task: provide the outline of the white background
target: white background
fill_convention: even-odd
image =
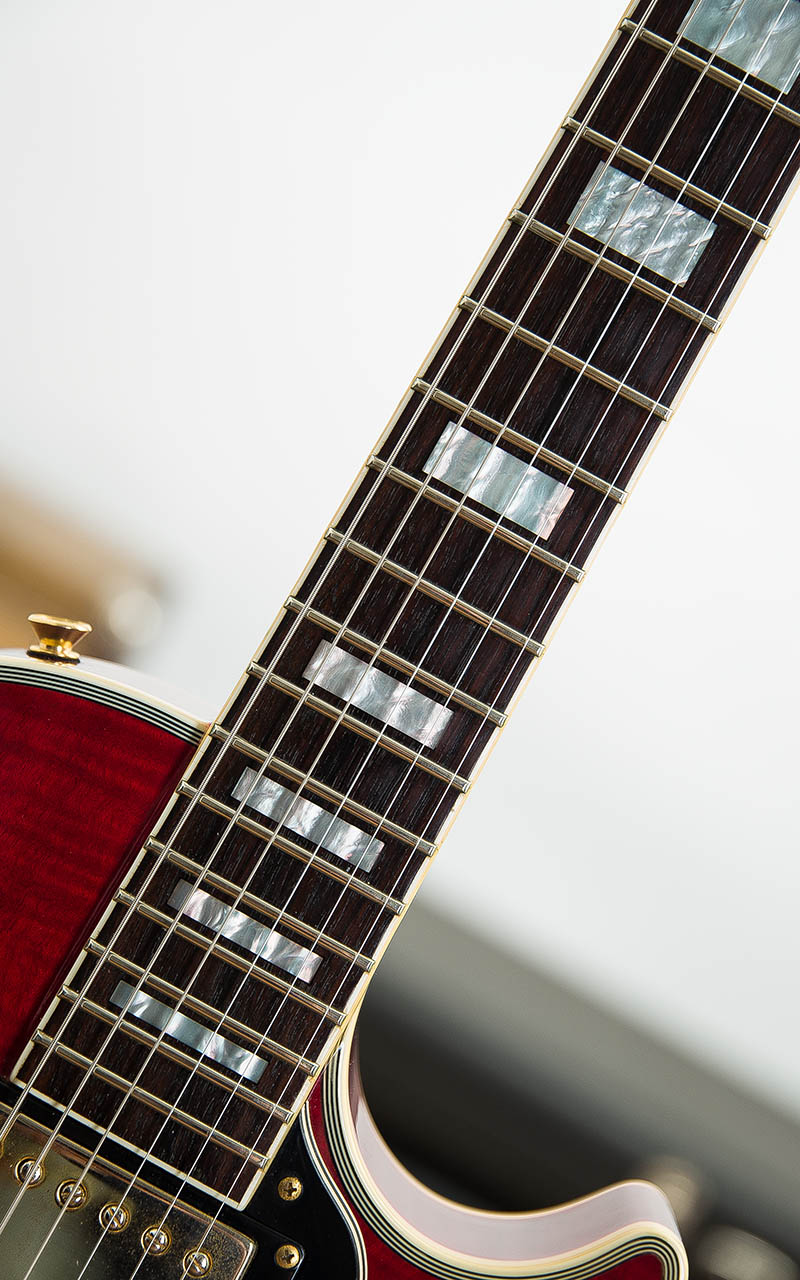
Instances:
[[[619,18],[617,1],[421,0],[287,4],[250,0],[7,0],[0,8],[0,405],[5,475],[158,565],[171,590],[163,638],[141,656],[141,666],[195,692],[213,715],[247,660]],[[800,277],[800,204],[790,211],[584,587],[424,889],[428,899],[800,1113],[800,1037],[796,1017],[798,856],[797,778],[797,296]]]

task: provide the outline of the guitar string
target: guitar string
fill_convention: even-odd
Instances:
[[[711,139],[707,144],[705,150],[707,150],[710,145]],[[734,175],[734,179],[733,179],[730,185],[734,184],[732,183],[734,182],[737,175]],[[740,163],[740,170],[744,163],[744,160],[741,165]],[[725,197],[723,195],[722,199],[724,200]],[[763,126],[762,129],[760,132],[763,132]],[[784,169],[787,167],[785,164]],[[728,190],[730,190],[730,186],[729,186]],[[756,143],[752,144],[755,145],[755,144]],[[713,141],[713,138],[712,139]],[[727,192],[726,193],[727,195]]]
[[[771,190],[762,206],[762,210],[764,209],[779,182],[783,176],[783,174],[791,162],[794,157],[794,153],[800,145],[800,141],[798,141],[791,156],[784,165],[783,168],[775,181]],[[221,1205],[220,1208],[215,1215],[213,1222],[208,1224],[204,1232],[203,1237],[197,1246],[197,1248],[202,1248],[206,1241],[209,1233],[218,1219],[221,1209]],[[179,1191],[175,1193],[170,1204],[161,1221],[161,1226],[165,1222],[168,1215],[176,1202],[180,1197],[182,1191],[186,1184],[186,1180],[185,1179]],[[726,276],[717,288],[715,294],[719,292],[726,279],[743,249],[745,245],[742,245],[737,253],[731,266],[726,273]],[[251,1151],[255,1151],[258,1138],[251,1149]],[[230,1191],[232,1191],[236,1181],[235,1179],[231,1184]],[[132,1274],[132,1278],[138,1270],[138,1265],[136,1269]],[[732,181],[735,181],[735,175]],[[726,197],[722,197],[723,201]],[[728,189],[730,191],[730,185]]]
[[[100,958],[100,962],[96,967],[80,994],[84,995],[93,976],[101,966],[120,934],[122,930],[131,918],[136,907],[154,874],[161,864],[160,859],[137,897],[136,901],[125,915],[119,927],[109,943],[106,946],[104,955]],[[0,1132],[0,1140],[4,1137],[10,1129],[28,1092],[32,1088],[39,1073],[49,1058],[51,1051],[49,1047],[42,1061],[37,1068],[33,1079],[26,1084],[23,1094],[14,1110],[7,1120]],[[613,83],[620,64],[624,62],[630,50],[636,46],[632,40],[625,50],[619,64],[611,70],[607,78],[606,82],[593,105],[593,109],[601,102],[610,85]],[[569,143],[565,155],[557,167],[556,171],[551,177],[538,203],[540,203],[560,174],[562,168],[563,168],[572,152],[578,144],[578,138],[572,138]],[[520,240],[518,236],[507,252],[502,262],[496,271],[492,281],[490,282],[489,289],[505,268]],[[643,16],[638,26],[637,31],[641,29],[649,17],[655,5],[656,0],[652,0],[647,11]],[[74,1010],[69,1011],[59,1032],[60,1037],[66,1025],[71,1020],[73,1013],[77,1013],[77,1008]],[[295,631],[304,619],[299,617],[295,620],[292,630]],[[187,810],[184,820],[190,815],[194,808],[194,802],[192,801]],[[470,316],[466,327],[464,328],[469,329],[475,321],[475,317]],[[340,548],[336,548],[336,551],[331,560],[336,560],[341,553]],[[127,1004],[120,1014],[120,1021],[128,1007]],[[668,54],[664,59],[663,65],[666,66],[669,60]],[[238,813],[243,809],[246,799],[239,806]],[[413,425],[412,422],[406,432],[408,436]],[[692,11],[699,1],[700,0],[696,0],[692,7]],[[569,232],[566,232],[563,239],[567,238]],[[199,751],[195,757],[196,761],[199,757]],[[676,39],[675,46],[680,41]],[[138,990],[141,984],[137,984]],[[199,879],[196,884],[200,883]],[[420,405],[420,409],[424,406]],[[488,295],[488,288],[486,292]],[[72,1103],[69,1104],[70,1108]]]

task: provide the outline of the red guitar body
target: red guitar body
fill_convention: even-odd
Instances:
[[[0,937],[0,1075],[13,1081],[14,1065],[170,793],[191,758],[205,726],[155,696],[134,691],[115,668],[88,659],[78,669],[8,654],[0,659],[0,875],[3,927]],[[656,1189],[644,1183],[624,1183],[572,1204],[544,1212],[504,1215],[469,1210],[432,1194],[408,1175],[383,1144],[364,1101],[350,1035],[310,1098],[291,1139],[317,1177],[304,1196],[322,1195],[334,1204],[348,1248],[321,1259],[307,1251],[296,1271],[335,1280],[366,1275],[396,1280],[422,1276],[472,1277],[609,1275],[624,1280],[682,1280],[685,1257],[667,1203]],[[272,1259],[257,1253],[251,1272],[257,1276],[281,1274]],[[0,1235],[0,1275],[12,1275]]]

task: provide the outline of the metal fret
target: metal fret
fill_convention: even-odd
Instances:
[[[318,854],[308,850],[212,796],[182,780],[177,789],[178,794],[190,799],[261,839],[274,844],[280,850],[305,863],[313,863],[315,869],[330,878],[387,909],[397,916],[405,910],[405,903],[381,891],[352,875],[350,871],[332,864]]]
[[[166,905],[180,914],[182,918],[202,925],[218,936],[256,955],[259,960],[280,968],[292,978],[307,983],[311,981],[323,962],[323,956],[281,933],[272,922],[265,922],[245,913],[225,900],[210,894],[205,887],[194,886],[187,880],[181,879],[168,897]]]
[[[469,780],[425,757],[413,749],[387,735],[386,730],[376,730],[349,713],[341,711],[338,707],[303,687],[273,673],[267,675],[267,684],[297,701],[303,700],[307,706],[330,719],[335,720],[353,732],[378,745],[412,765],[419,768],[463,793],[467,792],[471,785]]]
[[[660,302],[671,310],[675,311],[712,332],[717,332],[721,326],[721,321],[664,289],[611,259],[567,236],[519,209],[515,209],[509,216],[510,222],[559,247],[569,254],[589,263],[592,267],[621,281],[640,292]]]
[[[563,128],[583,138],[605,152],[615,152],[616,158],[644,172],[655,179],[719,213],[763,239],[767,239],[771,233],[771,227],[761,222],[708,192],[626,147],[570,116],[563,121]]]
[[[162,1056],[193,1072],[198,1077],[208,1080],[245,1102],[278,1117],[284,1123],[292,1116],[289,1112],[263,1097],[240,1080],[233,1079],[216,1070],[207,1059],[194,1057],[168,1042],[132,1022],[127,1021],[122,1013],[118,1015],[97,1002],[68,987],[62,987],[58,994],[61,999],[91,1016],[149,1048],[153,1048]]]
[[[334,529],[329,527],[324,536],[326,540],[343,547],[353,555],[379,567],[389,575],[413,587],[431,598],[484,627],[488,631],[539,657],[544,652],[545,646],[520,632],[494,619],[488,614],[410,570]]]
[[[541,336],[479,303],[471,297],[463,296],[458,305],[469,314],[477,313],[480,318],[504,332],[512,333],[515,338],[614,392],[621,397],[647,410],[661,420],[668,421],[672,414],[672,409],[592,365]]]
[[[338,635],[341,640],[354,646],[435,690],[451,701],[465,707],[500,727],[506,723],[507,716],[438,677],[430,673],[350,628],[344,628],[334,619],[311,607],[307,607],[295,597],[288,597],[284,607],[294,612],[302,614],[312,623],[331,633]],[[393,472],[399,469],[389,467],[373,456],[366,465],[371,466],[375,463],[386,470],[394,480]],[[412,487],[422,483],[409,477],[413,482]]]
[[[694,4],[682,33],[682,38],[700,46],[719,58],[732,63],[741,71],[765,82],[778,92],[787,93],[792,89],[800,71],[800,9],[793,3],[786,0],[752,0],[746,5],[728,0],[700,0],[699,4]]]
[[[249,1147],[180,1108],[168,1103],[119,1074],[95,1062],[83,1054],[38,1029],[33,1036],[33,1043],[45,1049],[52,1049],[57,1055],[80,1069],[87,1075],[91,1075],[121,1091],[131,1098],[164,1115],[213,1142],[219,1146],[259,1169],[267,1168],[267,1158]],[[47,1098],[57,1106],[61,1107],[57,1100]],[[33,1092],[39,1094],[34,1087]]]
[[[84,948],[86,953],[100,958],[114,968],[138,980],[146,980],[148,985],[171,999],[182,999],[185,1006],[227,1028],[234,1034],[257,1042],[267,1053],[295,1066],[309,1076],[317,1075],[319,1064],[295,1052],[268,1036],[264,1035],[237,1019],[202,1000],[113,949],[109,950],[96,939],[91,939]]]
[[[242,971],[323,1017],[338,1026],[342,1025],[347,1018],[345,1013],[324,1002],[319,1000],[245,957],[234,952],[219,942],[212,942],[202,934],[174,917],[165,913],[124,890],[118,890],[114,896],[115,900],[132,909],[137,913],[199,947],[208,953]]]
[[[454,711],[438,700],[422,692],[328,639],[321,639],[300,675],[317,696],[320,692],[331,695],[344,702],[350,713],[357,711],[381,722],[383,735],[390,730],[416,742],[415,753],[421,747],[433,750],[440,742],[453,718]]]
[[[742,97],[757,103],[776,116],[800,128],[800,114],[775,98],[736,76],[715,66],[709,66],[707,60],[681,47],[673,47],[673,42],[629,19],[624,19],[619,29],[662,51],[670,53],[676,60],[702,73],[707,78],[724,85],[738,93]]]
[[[255,811],[274,825],[300,837],[314,847],[345,861],[352,867],[367,873],[371,871],[385,847],[384,842],[359,825],[355,825],[271,778],[248,766],[243,770],[231,792],[232,799],[241,802],[250,812]]]
[[[516,431],[499,420],[470,407],[467,403],[422,378],[416,378],[412,384],[412,389],[423,395],[429,395],[432,400],[499,436],[505,441],[531,453],[535,459],[555,467],[567,473],[571,479],[579,481],[609,497],[621,505],[627,500],[627,491],[604,480],[546,447]]]
[[[421,492],[426,499],[463,518],[470,523],[502,541],[506,542],[527,555],[542,562],[576,582],[582,581],[586,571],[549,552],[538,544],[500,525],[495,521],[465,506],[440,490],[432,487],[430,481],[424,482],[372,454],[366,463],[369,468],[384,474],[397,483],[417,493]]]
[[[254,894],[243,889],[233,881],[207,868],[195,860],[172,849],[151,837],[146,841],[145,848],[159,856],[164,856],[173,865],[197,877],[202,877],[202,881],[217,889],[236,896],[242,905],[260,912],[268,918],[280,919],[284,924],[319,947],[341,957],[362,970],[369,971],[374,965],[374,960],[323,932],[308,925],[297,917]]]
[[[322,783],[278,757],[248,741],[239,735],[232,734],[222,726],[216,723],[210,727],[210,735],[220,741],[227,742],[236,750],[262,764],[267,764],[271,769],[295,783],[380,828],[383,833],[396,838],[427,856],[432,856],[438,847],[435,843],[426,840],[334,788]],[[267,675],[266,669],[252,661],[248,666],[248,672],[261,678]],[[317,614],[317,610],[309,610],[308,615]],[[300,601],[291,601],[299,606]],[[331,618],[330,623],[338,627]]]

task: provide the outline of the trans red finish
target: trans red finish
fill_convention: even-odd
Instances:
[[[134,857],[195,749],[179,736],[137,717],[134,699],[131,714],[79,695],[81,678],[75,678],[75,694],[11,681],[0,661],[0,923],[0,1074],[7,1076],[44,1010]],[[365,1220],[346,1191],[330,1149],[319,1086],[308,1103],[310,1124],[320,1155],[362,1235],[369,1277],[384,1280],[409,1280],[432,1275],[399,1255]],[[660,1280],[663,1266],[656,1255],[643,1252],[617,1266],[602,1270],[602,1251],[596,1276],[616,1280]],[[401,1213],[409,1195],[401,1183],[409,1178],[398,1165],[392,1202]],[[355,1064],[351,1063],[350,1088],[354,1115],[364,1106]],[[469,1234],[482,1234],[478,1214]],[[448,1215],[440,1201],[443,1228]],[[437,1214],[435,1198],[428,1216]],[[185,724],[199,726],[187,716]]]
[[[402,1258],[383,1240],[372,1229],[352,1203],[339,1176],[328,1142],[319,1087],[311,1095],[308,1105],[312,1128],[319,1151],[331,1176],[347,1202],[360,1230],[366,1249],[371,1274],[389,1280],[417,1280],[421,1277],[430,1278],[430,1273]],[[602,1280],[662,1280],[662,1267],[658,1257],[649,1253],[642,1253],[636,1257],[602,1272]]]
[[[92,927],[194,751],[191,744],[132,715],[80,697],[19,684],[0,682],[0,1055],[0,1073],[7,1075],[27,1042],[29,1034]]]

